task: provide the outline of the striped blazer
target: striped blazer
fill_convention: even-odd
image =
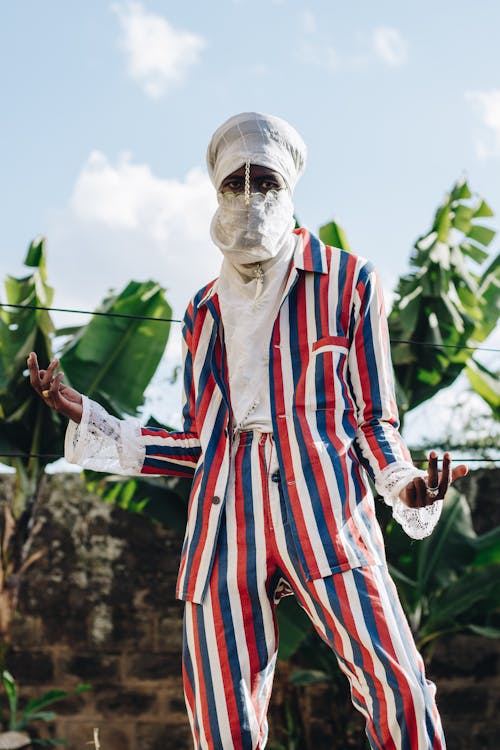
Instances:
[[[269,346],[269,383],[274,437],[288,516],[301,565],[309,579],[321,578],[342,570],[384,562],[383,540],[375,515],[367,474],[375,480],[390,464],[412,461],[399,433],[386,319],[379,280],[373,267],[363,258],[323,244],[305,229],[298,229],[302,242],[297,245]],[[171,432],[155,428],[141,428],[146,452],[142,473],[193,476],[186,531],[177,585],[178,598],[202,603],[212,566],[226,496],[232,444],[232,419],[222,323],[215,282],[209,283],[190,302],[184,320],[184,432]]]

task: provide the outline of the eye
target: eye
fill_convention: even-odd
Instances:
[[[224,192],[239,192],[243,190],[243,178],[239,177],[230,177],[223,181],[220,189]]]
[[[278,190],[283,187],[281,183],[277,178],[267,176],[263,177],[259,184],[261,192],[266,192],[270,190]]]

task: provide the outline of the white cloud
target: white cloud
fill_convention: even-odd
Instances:
[[[180,227],[187,240],[199,240],[205,229],[206,212],[201,212],[202,221],[200,223],[200,206],[212,204],[213,189],[205,173],[197,167],[188,172],[184,181],[160,178],[154,175],[149,165],[132,163],[130,153],[120,154],[116,165],[112,164],[104,154],[93,150],[82,169],[74,187],[70,202],[74,215],[84,222],[100,224],[119,230],[138,230],[159,243],[166,242]]]
[[[348,50],[339,49],[337,45],[332,45],[330,41],[326,41],[321,31],[321,26],[316,17],[310,10],[304,10],[298,15],[302,33],[306,35],[306,39],[301,42],[296,55],[301,63],[322,68],[330,72],[334,72],[364,68],[377,59],[392,67],[402,66],[406,61],[408,56],[408,44],[398,29],[390,27],[376,27],[368,33],[358,32],[355,36],[355,41],[349,45]]]
[[[218,274],[222,257],[210,240],[209,225],[217,204],[214,190],[205,172],[199,166],[189,170],[183,180],[157,176],[148,164],[134,162],[131,154],[122,154],[114,162],[102,152],[93,151],[81,168],[66,206],[49,218],[47,229],[49,279],[55,290],[55,306],[74,309],[93,310],[111,288],[119,291],[132,279],[139,281],[153,279],[165,287],[174,318],[182,318],[187,302],[196,291]],[[181,360],[181,325],[173,322],[163,364],[148,393],[147,411],[154,411],[156,417],[170,424],[180,425],[181,384],[169,385],[166,379]],[[81,316],[54,314],[58,325],[82,324],[87,320]]]
[[[401,66],[406,62],[408,54],[408,44],[398,29],[391,27],[378,27],[373,30],[372,42],[375,55],[388,65],[393,66]]]
[[[88,309],[100,300],[108,288],[121,288],[128,280],[153,278],[168,288],[168,297],[177,316],[181,315],[190,296],[200,287],[217,274],[220,263],[220,255],[211,242],[209,234],[210,221],[216,206],[215,193],[207,175],[199,168],[190,169],[183,180],[163,178],[155,175],[148,164],[134,163],[130,154],[121,154],[114,164],[103,152],[92,151],[76,179],[67,207],[52,217],[48,233],[50,269],[57,270],[58,279],[54,279],[61,306],[79,306]]]
[[[118,17],[122,32],[120,42],[128,57],[128,71],[131,77],[142,85],[146,94],[153,98],[158,98],[165,94],[171,87],[184,79],[188,69],[198,62],[200,53],[206,43],[200,35],[187,31],[174,28],[164,17],[147,11],[138,1],[125,4],[114,3],[111,7]]]
[[[492,89],[484,91],[479,90],[466,92],[465,97],[479,114],[483,125],[486,127],[488,132],[486,138],[480,137],[476,143],[476,151],[480,159],[500,156],[500,89]]]

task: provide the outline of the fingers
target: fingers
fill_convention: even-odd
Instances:
[[[38,391],[39,387],[39,369],[37,357],[35,353],[31,352],[28,357],[27,361],[29,372],[30,382],[33,388]]]
[[[468,472],[468,467],[462,464],[452,469],[452,460],[449,452],[445,452],[443,456],[441,473],[439,474],[437,467],[438,459],[436,452],[432,451],[429,455],[427,487],[431,489],[432,495],[432,488],[438,488],[438,491],[433,500],[442,499],[446,496],[447,491],[452,482],[461,477],[465,476]]]
[[[52,385],[58,379],[59,384],[62,375],[54,377],[59,361],[55,359],[49,364],[46,370],[40,370],[36,353],[31,352],[27,359],[29,373],[29,377],[31,385],[37,393],[43,397],[50,405],[53,405],[52,401],[54,392]]]
[[[438,485],[439,487],[439,492],[438,497],[443,499],[451,482],[451,456],[447,451],[443,456],[442,470]]]
[[[417,477],[410,482],[404,489],[401,495],[403,501],[408,507],[415,508],[420,508],[432,502],[427,496],[427,486],[423,478]]]
[[[29,371],[30,382],[34,389],[43,399],[48,406],[78,423],[82,420],[82,406],[83,400],[81,394],[73,389],[62,384],[63,372],[55,373],[59,363],[56,358],[50,363],[46,370],[40,370],[38,364],[37,355],[33,352],[29,355],[27,360]]]
[[[49,365],[46,371],[40,371],[40,386],[42,390],[50,389],[51,384],[53,380],[55,371],[59,363],[57,359],[54,359]]]
[[[464,476],[468,473],[468,468],[465,464],[460,464],[452,470],[452,477],[451,482],[454,482],[455,480]]]
[[[415,503],[414,507],[420,508],[432,503],[433,499],[428,496],[428,489],[427,485],[422,477],[417,477],[419,478],[414,479],[415,491]]]
[[[438,460],[438,456],[435,451],[431,451],[429,455],[428,468],[427,470],[428,476],[427,484],[429,488],[437,488],[439,485]]]
[[[54,376],[55,371],[59,364],[59,360],[55,359],[50,363],[46,370],[40,370],[37,357],[35,353],[31,352],[27,359],[30,382],[33,388],[40,394],[44,391],[49,389],[51,383]]]

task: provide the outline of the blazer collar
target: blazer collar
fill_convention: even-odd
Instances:
[[[294,256],[294,262],[295,268],[306,271],[325,274],[328,273],[328,269],[326,255],[325,246],[323,242],[313,235],[305,228],[294,229],[294,233],[299,236],[302,242],[297,244]]]
[[[306,271],[325,274],[328,273],[328,268],[324,243],[304,228],[300,228],[293,230],[300,240],[296,246],[293,258],[293,264],[296,269]],[[218,286],[218,278],[208,284],[202,297],[196,306],[199,308],[205,305],[217,294]]]

